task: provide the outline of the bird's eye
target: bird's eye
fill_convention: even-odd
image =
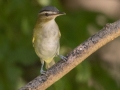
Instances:
[[[48,16],[48,13],[45,13],[45,16]]]

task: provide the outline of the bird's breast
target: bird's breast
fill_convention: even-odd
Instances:
[[[58,27],[56,23],[50,23],[43,25],[40,31],[39,29],[37,32],[37,36],[35,40],[35,46],[37,50],[36,50],[40,55],[38,56],[42,55],[41,56],[51,57],[55,56],[56,52],[57,54],[57,50],[59,47],[59,31]]]

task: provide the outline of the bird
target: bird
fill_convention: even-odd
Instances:
[[[54,58],[55,56],[59,56],[60,44],[60,40],[61,34],[58,26],[56,22],[55,23],[55,19],[57,16],[64,15],[66,14],[64,12],[60,12],[56,7],[52,6],[45,6],[47,7],[43,7],[38,14],[38,18],[35,26],[33,30],[33,38],[32,40],[33,46],[37,55],[40,59],[42,65],[41,66],[40,73],[43,74],[46,72],[43,70],[44,66],[44,62],[46,65],[46,69],[47,69],[54,65],[55,63]],[[64,56],[61,55],[60,56],[63,60]]]

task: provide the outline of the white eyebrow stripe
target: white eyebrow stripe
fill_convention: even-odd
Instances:
[[[52,14],[56,14],[57,12],[48,11],[44,11],[39,14],[46,14],[44,13]]]

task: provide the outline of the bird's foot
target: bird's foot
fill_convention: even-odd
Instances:
[[[47,72],[42,69],[40,71],[41,76],[42,75],[43,75]]]
[[[59,55],[60,57],[63,61],[67,61],[67,58],[65,56],[61,55]]]

